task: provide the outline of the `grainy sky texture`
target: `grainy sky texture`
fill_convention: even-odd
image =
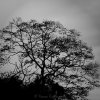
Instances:
[[[90,46],[92,46],[94,51],[93,51],[95,55],[97,61],[99,62],[100,60],[100,23],[100,0],[0,0],[0,27],[6,26],[9,21],[10,21],[14,18],[18,17],[22,17],[22,19],[27,20],[33,19],[40,20],[40,21],[44,19],[48,19],[58,21],[62,23],[64,25],[69,28],[74,28],[79,31],[82,36],[82,39],[87,42]],[[100,90],[95,90],[97,91],[93,91],[91,96],[89,97],[93,100],[100,100]]]

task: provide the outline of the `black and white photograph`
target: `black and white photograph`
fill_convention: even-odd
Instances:
[[[100,100],[100,0],[0,0],[0,100],[32,100]]]

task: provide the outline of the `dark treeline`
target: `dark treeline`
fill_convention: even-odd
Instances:
[[[54,100],[56,98],[64,96],[64,88],[57,83],[56,83],[51,80],[49,78],[44,86],[42,85],[41,84],[41,80],[40,82],[41,78],[40,80],[38,76],[35,80],[35,81],[27,85],[24,85],[22,80],[19,80],[18,77],[12,76],[11,77],[1,78],[0,79],[0,98],[4,99],[2,100],[7,99],[5,100],[10,99],[14,99],[12,100],[16,99],[29,100],[43,100],[41,99],[48,100]],[[69,98],[71,98],[71,97],[70,95]],[[69,99],[71,100],[73,99]]]
[[[61,99],[66,98],[68,100],[77,100],[78,98],[78,96],[83,96],[83,97],[88,95],[89,88],[81,87],[70,87],[65,88],[52,80],[50,78],[46,79],[45,78],[45,82],[44,86],[41,82],[41,78],[40,77],[36,77],[36,79],[32,82],[28,84],[24,84],[22,80],[20,80],[18,76],[14,76],[14,75],[9,77],[9,76],[4,77],[4,74],[3,77],[1,75],[0,82],[0,98],[2,98],[2,100],[9,100],[7,99],[12,100],[16,100],[14,99],[21,100],[19,99],[26,100],[63,100]],[[84,100],[86,100],[85,97]]]

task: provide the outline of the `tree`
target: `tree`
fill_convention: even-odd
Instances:
[[[30,20],[29,22],[25,22],[20,18],[17,19],[10,22],[8,26],[2,29],[1,30],[1,38],[0,40],[2,41],[0,49],[1,58],[1,66],[3,66],[8,63],[14,66],[14,71],[13,71],[15,75],[20,77],[24,82],[28,82],[29,83],[35,79],[38,75],[41,79],[40,83],[43,87],[46,83],[46,79],[50,79],[56,82],[60,83],[64,83],[65,88],[66,92],[66,96],[70,95],[68,94],[73,94],[72,99],[74,98],[75,99],[80,98],[83,100],[85,100],[89,90],[96,86],[99,86],[98,81],[99,76],[98,71],[99,66],[97,63],[93,63],[93,60],[94,56],[92,52],[92,48],[90,47],[78,37],[80,37],[79,31],[78,33],[75,29],[68,29],[58,22],[52,21],[44,21],[40,23],[35,20]]]

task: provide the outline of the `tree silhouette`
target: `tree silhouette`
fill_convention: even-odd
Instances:
[[[25,22],[20,19],[22,18],[19,18],[10,22],[8,26],[2,29],[1,30],[0,38],[1,42],[0,53],[1,57],[0,58],[0,63],[2,67],[8,63],[14,67],[13,75],[20,77],[20,79],[27,83],[31,83],[32,81],[36,79],[37,76],[39,76],[39,84],[41,89],[39,90],[46,90],[46,80],[50,79],[51,80],[55,82],[57,81],[58,83],[59,84],[63,82],[65,86],[65,91],[64,91],[66,98],[71,97],[68,99],[75,99],[80,98],[83,100],[85,100],[88,93],[92,88],[96,86],[97,88],[99,85],[99,81],[98,80],[99,76],[98,71],[99,66],[97,63],[93,63],[93,60],[94,56],[92,52],[92,48],[90,47],[78,37],[80,37],[80,33],[73,29],[68,29],[58,22],[52,21],[44,21],[40,23],[35,20],[30,20],[29,22]],[[60,94],[56,92],[56,95]]]

